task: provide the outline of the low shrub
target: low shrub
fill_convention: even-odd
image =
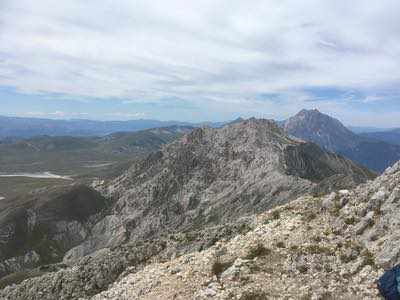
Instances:
[[[248,259],[253,259],[257,257],[260,257],[269,255],[271,252],[271,250],[263,246],[263,245],[259,243],[253,247],[250,248],[245,258]]]

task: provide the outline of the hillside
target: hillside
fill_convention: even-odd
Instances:
[[[400,146],[358,135],[346,128],[340,121],[322,113],[317,110],[302,110],[296,115],[290,118],[284,122],[283,126],[286,132],[293,136],[315,143],[326,150],[334,152],[344,156],[352,160],[357,163],[377,172],[383,172],[386,168],[390,166],[400,159]]]
[[[66,251],[82,242],[90,232],[90,224],[100,219],[107,209],[109,201],[94,190],[82,185],[60,185],[55,187],[38,190],[19,197],[0,201],[0,277],[13,273],[38,266],[58,262],[62,259]]]

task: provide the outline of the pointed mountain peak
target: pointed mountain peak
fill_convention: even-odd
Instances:
[[[294,116],[285,121],[285,130],[290,130],[291,128],[295,128],[301,126],[307,126],[308,128],[312,128],[316,130],[320,130],[324,129],[327,130],[331,130],[335,129],[346,132],[351,133],[340,121],[328,115],[321,112],[317,109],[313,109],[309,110],[303,109],[298,113]]]
[[[245,121],[245,119],[241,117],[239,117],[229,122],[228,124],[232,124],[239,123]]]
[[[338,120],[326,114],[322,113],[318,109],[306,110],[304,109],[294,116],[285,121],[284,130],[291,135],[298,137],[304,140],[316,143],[322,147],[331,151],[335,151],[343,147],[353,147],[358,138],[355,134],[348,129]]]
[[[340,123],[339,121],[332,117],[319,111],[318,109],[303,109],[290,119],[303,119],[308,121],[309,122],[311,120],[319,120],[323,119],[326,120],[330,120],[336,123],[336,124]]]
[[[299,114],[306,115],[310,115],[315,114],[313,115],[319,114],[323,114],[317,109],[303,109],[296,115],[301,115]]]
[[[222,144],[226,142],[241,148],[246,147],[251,147],[257,144],[258,145],[270,144],[275,143],[280,145],[296,143],[294,140],[289,138],[283,130],[273,120],[263,119],[258,119],[253,117],[239,122],[232,122],[227,124],[221,128],[217,129],[209,128],[207,127],[197,128],[183,137],[180,142],[186,146],[195,145],[206,143],[207,144],[216,142]]]

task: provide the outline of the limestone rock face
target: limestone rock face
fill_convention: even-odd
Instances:
[[[389,268],[400,263],[399,231],[400,221],[399,211],[400,207],[400,162],[387,169],[385,173],[374,181],[367,185],[360,185],[353,193],[350,198],[348,215],[357,215],[358,223],[354,225],[353,229],[362,243],[366,245],[371,252],[375,254],[375,263],[383,268]]]

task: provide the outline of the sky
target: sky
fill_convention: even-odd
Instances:
[[[48,118],[79,118],[109,120],[150,119],[192,121],[223,121],[240,117],[287,118],[303,108],[316,108],[341,120],[348,125],[387,127],[400,127],[400,0],[291,0],[255,0],[249,1],[227,0],[166,1],[104,0],[0,0],[0,115],[9,115]]]

